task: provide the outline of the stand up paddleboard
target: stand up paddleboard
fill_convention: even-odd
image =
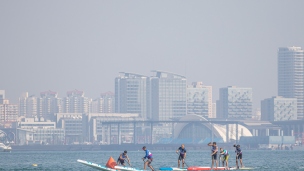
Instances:
[[[232,167],[235,168],[232,170],[253,170],[255,168],[249,167],[241,167],[237,169],[236,167]]]
[[[236,170],[236,168],[230,167],[231,168],[221,167],[213,168],[209,167],[205,167],[195,166],[190,166],[192,167],[188,167],[187,170],[188,171],[196,171],[211,170]]]
[[[132,167],[122,166],[115,166],[114,168],[121,171],[145,171],[143,170],[137,169]]]
[[[190,166],[192,167],[188,167],[187,170],[188,171],[196,171],[211,170],[252,170],[255,169],[250,167],[246,167],[238,168],[238,169],[235,167],[229,167],[228,169],[225,167],[219,167],[211,169],[211,167],[206,167],[194,166]]]
[[[98,164],[82,160],[78,159],[77,162],[81,163],[88,166],[99,170],[108,171],[145,171],[143,170],[138,169],[131,167],[121,166],[117,166],[117,165],[113,158],[111,157],[110,157],[106,165],[107,166],[102,166]]]
[[[168,170],[166,171],[187,171],[187,168],[183,168],[171,167],[162,167],[158,169],[162,171]]]
[[[116,169],[112,169],[104,166],[102,166],[98,164],[90,162],[83,160],[78,159],[77,162],[78,162],[85,165],[99,170],[108,171],[116,171]]]

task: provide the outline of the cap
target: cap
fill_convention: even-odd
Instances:
[[[144,149],[147,147],[145,146],[141,147]]]
[[[127,153],[126,149],[124,152],[125,153]]]

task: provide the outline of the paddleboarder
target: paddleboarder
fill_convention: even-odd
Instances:
[[[148,149],[147,151],[146,146],[142,146],[144,147],[141,149],[145,151],[145,155],[142,159],[144,162],[144,170],[146,170],[146,166],[150,167],[152,171],[154,171],[154,169],[151,164],[151,163],[153,160],[152,154]],[[146,157],[147,159],[145,162]]]
[[[236,167],[239,168],[238,161],[239,159],[241,167],[243,167],[242,158],[242,151],[240,147],[240,145],[233,144],[235,145],[232,146],[236,148],[235,152],[236,154]]]
[[[223,149],[224,148],[220,148],[220,155],[224,156],[223,157],[223,161],[222,159],[223,163],[225,162],[225,163],[226,167],[225,165],[226,169],[228,169],[228,165],[229,153],[228,151]],[[224,163],[223,166],[224,168]]]
[[[212,163],[211,169],[212,168],[213,170],[214,164],[215,162],[216,168],[218,167],[217,156],[218,148],[216,144],[216,142],[210,143],[212,142],[208,143],[209,144],[207,145],[212,147],[211,151]]]
[[[121,164],[121,165],[125,166],[125,161],[126,159],[129,165],[130,166],[131,166],[129,157],[128,157],[126,149],[124,152],[120,154],[119,158],[117,160],[117,164]]]
[[[182,143],[181,147],[179,147],[176,151],[177,154],[179,154],[178,161],[178,168],[180,168],[180,161],[182,161],[182,168],[184,168],[185,161],[186,155],[186,151],[184,143],[183,145]]]

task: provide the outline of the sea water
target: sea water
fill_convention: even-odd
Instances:
[[[93,171],[94,169],[77,162],[77,159],[81,159],[103,165],[105,165],[111,155],[116,160],[122,151],[52,151],[19,151],[21,152],[13,151],[11,152],[4,152],[0,153],[0,170],[23,171],[66,171]],[[243,150],[243,163],[245,167],[252,167],[260,171],[297,171],[301,170],[304,171],[304,151],[294,151],[290,150],[274,151],[252,150]],[[177,167],[178,154],[173,151],[151,151],[153,155],[153,160],[152,164],[155,169],[162,167]],[[211,160],[210,151],[191,151],[187,151],[186,164],[189,166],[211,166]],[[143,169],[143,163],[142,158],[146,154],[141,150],[139,151],[128,151],[128,155],[131,160],[132,167]],[[233,167],[236,165],[235,160],[235,155],[234,151],[230,151],[229,166]]]

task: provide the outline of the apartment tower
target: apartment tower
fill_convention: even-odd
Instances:
[[[297,118],[299,119],[303,119],[304,107],[304,52],[302,48],[300,47],[282,47],[278,49],[278,95],[287,98],[297,98]]]

